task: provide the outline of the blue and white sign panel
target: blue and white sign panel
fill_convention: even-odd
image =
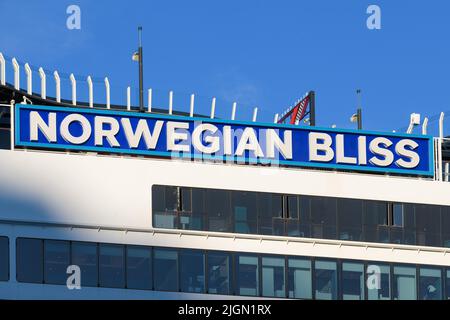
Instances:
[[[78,150],[130,154],[172,158],[193,158],[246,163],[275,164],[287,166],[314,167],[426,176],[433,175],[433,137],[350,130],[342,130],[247,122],[231,121],[132,112],[79,108],[26,105],[17,104],[15,111],[15,146],[68,150]]]

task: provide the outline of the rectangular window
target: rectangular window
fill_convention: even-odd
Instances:
[[[192,190],[191,188],[183,187],[181,189],[181,199],[180,206],[181,204],[180,210],[184,212],[192,212]]]
[[[446,299],[449,300],[450,300],[450,269],[447,269],[446,272]]]
[[[6,237],[0,237],[0,281],[8,281],[9,279],[9,239]]]
[[[231,191],[231,204],[234,216],[234,232],[238,233],[253,234],[257,233],[257,203],[256,192]]]
[[[308,259],[292,258],[288,258],[288,298],[308,299],[312,299],[312,278],[311,261]]]
[[[277,229],[274,225],[274,221],[275,221],[282,217],[282,199],[281,195],[272,194],[266,193],[258,193],[257,197],[258,213],[259,220],[258,227],[259,228],[258,233],[264,235],[277,235],[280,230],[277,231]],[[283,229],[283,236],[284,234],[284,227]]]
[[[390,265],[381,265],[374,262],[368,264],[367,271],[368,300],[390,300],[391,296],[390,289],[391,291],[390,282]]]
[[[435,269],[422,267],[420,268],[419,287],[419,300],[442,300],[442,280],[441,269]]]
[[[336,232],[337,206],[336,199],[330,198],[315,197],[311,197],[311,218],[313,225],[312,232],[313,232],[312,236],[315,238],[330,239],[336,239]]]
[[[218,294],[227,295],[232,293],[230,286],[231,282],[231,256],[229,253],[215,252],[209,252],[208,255],[208,293],[214,294]]]
[[[230,198],[230,191],[222,190],[212,190],[208,189],[206,192],[206,209],[208,221],[208,231],[225,232],[233,232],[231,223],[232,219],[231,215]]]
[[[414,267],[398,266],[394,266],[394,277],[393,281],[394,297],[393,295],[394,300],[416,300],[417,295],[416,274],[416,268]]]
[[[287,196],[287,214],[286,218],[293,219],[298,219],[299,217],[299,212],[298,197],[296,196]]]
[[[342,262],[342,274],[341,278],[342,284],[342,290],[343,300],[364,300],[365,298],[364,289],[365,291],[364,270],[364,266],[362,263],[358,263]]]
[[[354,199],[337,199],[338,221],[339,239],[353,241],[362,241],[362,231],[363,205],[363,201]]]
[[[176,250],[164,249],[154,249],[154,289],[158,291],[171,291],[178,292],[178,253]]]
[[[319,300],[337,300],[337,266],[336,262],[330,261],[321,261],[319,260],[315,262],[315,298]]]
[[[403,204],[399,203],[394,203],[392,207],[392,226],[401,227],[405,226],[404,225],[404,211]]]
[[[242,255],[236,255],[236,287],[238,295],[251,296],[259,296],[259,278],[258,257],[254,256]]]
[[[72,264],[80,267],[81,271],[81,286],[98,287],[98,247],[96,243],[78,242],[72,242]]]
[[[279,258],[275,257],[262,257],[262,288],[263,296],[268,297],[286,297],[285,282],[285,261],[284,257]]]
[[[180,283],[181,291],[184,292],[205,293],[205,259],[204,252],[196,250],[180,250],[179,254],[180,264]]]
[[[17,248],[16,255],[17,270],[16,274],[18,282],[37,283],[43,283],[43,241],[36,239],[18,238],[16,244]]]
[[[178,188],[174,187],[164,186],[160,186],[154,185],[152,188],[152,208],[153,212],[152,221],[153,227],[158,228],[174,229],[178,228],[178,216],[177,212],[178,206]]]
[[[120,288],[125,288],[125,248],[123,245],[109,244],[100,244],[100,251],[99,260],[100,272],[99,281],[101,287]]]
[[[67,268],[70,264],[70,241],[44,240],[44,275],[45,283],[51,284],[55,284],[66,285],[67,279],[69,275],[67,273]]]
[[[126,287],[130,289],[139,289],[152,290],[152,251],[151,247],[137,246],[127,246],[126,249],[127,254],[126,261],[127,270],[126,275],[127,276]]]

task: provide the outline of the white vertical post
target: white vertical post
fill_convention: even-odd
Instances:
[[[1,85],[5,85],[6,83],[6,70],[5,72],[6,63],[4,57],[2,53],[0,53],[0,83]]]
[[[148,89],[148,112],[151,113],[152,111],[152,89],[150,89],[152,88]]]
[[[258,109],[259,108],[255,107],[253,112],[253,116],[252,121],[255,122],[256,122]]]
[[[131,109],[131,88],[129,85],[127,88],[127,110],[130,111]]]
[[[87,77],[87,81],[89,92],[89,107],[92,108],[93,108],[93,84],[91,76],[89,76]]]
[[[104,80],[106,92],[106,108],[109,109],[110,109],[110,85],[109,80],[106,76],[104,79]]]
[[[32,95],[32,71],[28,63],[26,63],[25,66],[25,71],[27,79],[27,93],[30,95]]]
[[[14,150],[14,138],[15,134],[14,129],[15,131],[14,123],[15,125],[14,114],[14,107],[15,101],[13,100],[11,100],[10,115],[10,129],[11,127],[10,142],[11,150]]]
[[[14,87],[16,90],[20,90],[20,73],[19,75],[20,68],[18,63],[15,57],[14,59],[13,57],[12,62],[14,70]]]
[[[54,77],[56,86],[56,100],[59,104],[61,101],[61,93],[60,78],[58,73],[55,69],[54,73]]]
[[[194,109],[195,95],[193,94],[191,94],[190,101],[190,117],[193,117],[194,115]]]
[[[213,97],[211,107],[211,111],[210,118],[213,119],[214,119],[215,115],[216,99],[217,98]]]
[[[444,112],[441,112],[439,120],[439,138],[442,139],[443,139],[444,135],[443,133],[444,127],[444,114],[445,116]]]
[[[274,117],[274,123],[277,123],[279,118],[279,114],[277,112]]]
[[[74,73],[71,73],[69,78],[70,78],[72,89],[72,104],[75,105],[76,105],[77,100],[76,95],[77,97],[76,88],[76,80],[73,74]]]
[[[233,102],[232,109],[231,120],[235,120],[236,112],[237,103],[235,102]]]
[[[41,79],[41,97],[42,99],[46,99],[46,75],[42,67],[40,67],[38,71]]]
[[[445,165],[445,179],[443,179],[447,182],[449,182],[449,178],[450,164],[449,162],[446,162]]]
[[[425,117],[422,125],[422,134],[425,135],[427,134],[427,130],[428,122],[429,121],[428,117]]]
[[[169,91],[169,114],[172,115],[173,109],[173,91]]]

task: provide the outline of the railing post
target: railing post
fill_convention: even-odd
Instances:
[[[61,101],[61,90],[60,81],[60,77],[57,71],[55,69],[54,73],[54,77],[56,86],[56,100],[59,104]]]
[[[279,118],[279,114],[277,112],[274,117],[274,123],[277,123]]]
[[[38,71],[41,79],[41,97],[42,99],[46,99],[46,75],[42,67],[40,67]]]
[[[429,121],[428,117],[425,117],[422,125],[422,134],[425,135],[427,134],[427,130],[428,122]]]
[[[127,110],[130,111],[131,109],[131,88],[129,85],[127,88]]]
[[[231,120],[235,120],[236,112],[237,103],[235,102],[233,102],[232,109]]]
[[[72,104],[75,105],[76,105],[76,95],[77,97],[76,88],[76,80],[73,74],[74,73],[71,73],[69,78],[70,78],[72,89]]]
[[[93,84],[91,76],[88,76],[87,78],[87,82],[89,90],[89,107],[92,108],[93,108]]]
[[[6,85],[6,73],[5,69],[6,65],[6,62],[2,53],[0,53],[0,81],[1,85]]]
[[[105,81],[106,95],[106,108],[109,109],[110,109],[110,86],[109,79],[106,77],[105,76],[104,83]]]
[[[254,109],[252,121],[255,122],[256,122],[258,109],[256,106]]]
[[[193,117],[194,115],[194,109],[195,95],[193,94],[191,94],[190,101],[190,117]]]
[[[214,119],[215,115],[216,99],[217,98],[213,97],[211,107],[211,111],[210,118],[213,119]]]
[[[19,71],[20,73],[20,67],[15,57],[14,59],[13,57],[12,62],[14,70],[14,87],[16,90],[20,90],[20,76]]]
[[[150,89],[152,88],[148,89],[148,112],[151,113],[152,111],[152,89]]]
[[[27,93],[30,95],[32,95],[32,71],[28,63],[26,63],[25,66],[25,71],[27,79]]]
[[[169,114],[172,115],[173,111],[173,91],[170,91],[169,94]]]

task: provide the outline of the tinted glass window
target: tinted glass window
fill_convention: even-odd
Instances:
[[[446,299],[449,300],[450,300],[450,270],[446,270]]]
[[[192,189],[183,187],[182,189],[181,187],[181,211],[187,212],[191,212],[192,210]]]
[[[81,286],[98,286],[98,259],[97,244],[93,243],[76,242],[72,242],[72,264],[79,266],[81,271]]]
[[[363,204],[362,200],[346,199],[338,199],[337,202],[338,211],[339,231],[339,239],[346,240],[360,241],[362,233],[362,222]]]
[[[99,266],[100,264],[100,286],[105,287],[117,288],[121,288],[125,287],[125,253],[123,245],[105,244],[101,244],[100,247]]]
[[[231,205],[234,216],[235,229],[234,229],[236,233],[257,233],[257,202],[256,192],[231,191]]]
[[[154,289],[162,291],[178,291],[178,254],[176,250],[162,249],[154,249]]]
[[[185,292],[189,292],[202,293],[205,291],[205,265],[204,267],[205,259],[203,251],[186,250],[182,250],[179,252],[180,262],[180,281],[181,291]]]
[[[294,219],[298,219],[299,217],[299,209],[298,196],[290,195],[291,196],[287,196],[287,218]]]
[[[344,300],[364,300],[365,295],[364,294],[365,287],[364,274],[364,265],[360,263],[342,262],[342,275],[341,279],[342,283],[342,295]]]
[[[236,260],[236,284],[237,294],[247,296],[255,296],[259,295],[259,284],[258,257],[255,256],[237,255]]]
[[[321,261],[319,260],[315,262],[315,298],[325,300],[337,300],[337,266],[336,262],[328,261]]]
[[[152,290],[152,263],[151,248],[147,247],[135,246],[127,246],[127,261],[126,259],[127,271],[126,273],[127,277],[127,288],[134,289],[145,289]]]
[[[440,235],[441,219],[441,211],[439,206],[425,205],[415,205],[416,222],[417,232],[417,245],[435,246],[439,246],[441,242]]]
[[[376,201],[364,201],[364,224],[367,225],[377,226],[378,225],[388,225],[388,211],[386,202]]]
[[[419,300],[442,300],[442,277],[440,269],[424,268],[420,268],[419,289]]]
[[[285,261],[284,257],[262,257],[262,290],[263,296],[270,297],[286,297],[285,282]]]
[[[390,266],[386,265],[382,265],[375,263],[370,263],[367,268],[368,300],[388,300],[391,298],[390,289]]]
[[[416,271],[415,267],[398,266],[394,266],[394,277],[393,281],[394,297],[395,300],[415,300],[417,295],[416,276]]]
[[[312,232],[312,236],[315,238],[336,239],[336,199],[329,198],[311,197],[311,217],[313,225]]]
[[[37,283],[43,283],[43,240],[32,239],[18,238],[16,243],[17,247],[17,271],[16,275],[19,282]]]
[[[392,225],[401,227],[404,225],[403,216],[403,204],[398,203],[394,203],[393,206],[393,220]]]
[[[280,195],[276,195],[265,193],[258,193],[257,197],[259,220],[259,234],[268,235],[278,234],[274,225],[277,218],[281,218],[282,214],[282,198]]]
[[[66,272],[67,272],[67,268],[70,264],[70,242],[66,241],[46,240],[44,242],[44,273],[45,283],[54,284],[59,284],[66,285],[67,280],[69,276]]]
[[[11,149],[11,145],[10,130],[0,128],[0,149]]]
[[[231,255],[227,253],[216,252],[212,252],[208,254],[208,293],[217,294],[225,294],[223,295],[231,294],[231,290],[230,286],[231,280]]]
[[[208,231],[227,232],[233,232],[231,223],[232,219],[231,217],[230,196],[230,191],[218,190],[206,190],[206,211],[208,215]]]
[[[312,299],[312,280],[311,261],[308,259],[292,258],[288,258],[288,298]]]
[[[9,279],[9,239],[6,237],[0,237],[0,281],[8,281]]]

